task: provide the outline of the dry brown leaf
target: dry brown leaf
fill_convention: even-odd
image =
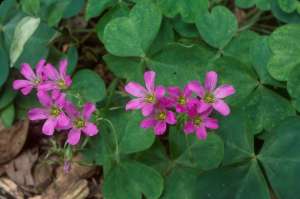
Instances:
[[[20,121],[16,123],[13,127],[9,128],[8,129],[4,128],[2,124],[0,124],[0,164],[6,163],[7,162],[13,159],[22,149],[25,143],[27,137],[29,125],[29,120],[24,120],[26,121]]]
[[[1,199],[1,194],[6,196],[4,197],[7,198],[7,199],[11,197],[12,198],[19,199],[23,199],[24,197],[23,193],[19,190],[18,191],[18,186],[11,180],[5,177],[1,177],[0,180],[0,197]],[[3,192],[5,193],[1,193],[1,189]]]

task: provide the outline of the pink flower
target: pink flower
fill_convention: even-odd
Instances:
[[[184,131],[186,134],[190,134],[191,133],[196,132],[198,139],[206,139],[207,135],[207,131],[206,128],[212,129],[216,129],[219,127],[218,124],[218,120],[213,118],[210,118],[209,116],[211,112],[210,110],[202,112],[200,112],[198,111],[200,110],[195,107],[191,108],[190,108],[188,112],[189,119],[184,125]]]
[[[221,114],[225,116],[229,115],[230,114],[230,110],[229,106],[225,103],[223,99],[228,96],[232,95],[236,92],[233,86],[225,84],[220,86],[216,89],[218,77],[216,72],[212,71],[211,71],[206,74],[205,83],[204,87],[197,81],[193,81],[188,84],[188,88],[192,91],[196,93],[201,99],[201,103],[200,110],[201,112],[210,109],[211,107]]]
[[[173,100],[173,104],[175,105],[176,111],[176,112],[181,113],[186,112],[189,105],[190,106],[193,104],[195,104],[195,99],[192,98],[192,92],[188,89],[187,85],[182,92],[179,87],[175,86],[172,86],[167,89],[167,90],[170,96]]]
[[[165,92],[165,91],[164,87],[160,86],[155,87],[155,72],[151,71],[148,71],[144,73],[144,77],[146,88],[143,87],[139,84],[135,82],[129,82],[125,87],[125,91],[130,94],[138,98],[134,99],[133,99],[126,104],[126,110],[142,109],[142,113],[145,117],[146,116],[150,115],[154,110],[155,105],[158,100],[164,96]]]
[[[49,96],[46,92],[42,91],[38,91],[37,95],[40,102],[44,107],[42,108],[34,108],[30,110],[29,109],[28,115],[29,119],[34,121],[37,120],[46,120],[42,128],[42,132],[47,135],[53,135],[54,132],[56,128],[59,129],[63,129],[69,126],[70,124],[70,120],[66,115],[63,110],[63,109],[65,105],[65,94],[61,94],[58,96],[52,95],[52,97]]]
[[[62,60],[59,64],[59,71],[52,65],[51,64],[47,64],[45,67],[45,73],[49,81],[45,82],[38,87],[38,89],[47,91],[54,90],[58,91],[60,90],[64,90],[70,87],[72,83],[71,77],[68,75],[67,74],[67,69],[68,61],[66,60]]]
[[[143,128],[150,128],[154,127],[154,131],[156,135],[160,135],[164,134],[167,128],[167,124],[176,124],[176,118],[175,114],[171,111],[161,108],[157,109],[156,108],[155,112],[148,117],[143,120],[140,125]]]
[[[87,103],[83,106],[82,113],[78,111],[74,105],[70,102],[67,102],[66,109],[68,115],[71,119],[72,123],[71,124],[71,129],[69,132],[67,142],[72,145],[76,145],[79,141],[81,136],[82,131],[85,135],[89,136],[93,136],[96,135],[99,131],[97,127],[94,123],[89,122],[90,118],[91,118],[92,114],[96,109],[95,105],[91,103]]]
[[[34,72],[29,64],[25,63],[21,65],[21,70],[20,68],[21,73],[25,78],[27,80],[15,80],[13,83],[13,87],[15,90],[19,90],[20,89],[23,95],[27,95],[31,92],[33,88],[37,88],[45,79],[45,77],[43,73],[44,67],[44,66],[46,62],[43,58],[42,60],[40,60],[36,66],[36,68],[35,72]]]

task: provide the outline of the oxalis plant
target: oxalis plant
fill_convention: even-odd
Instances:
[[[99,166],[102,171],[103,183],[100,188],[105,199],[200,199],[204,198],[223,199],[272,199],[299,199],[298,179],[300,175],[300,119],[298,115],[300,108],[300,24],[299,12],[300,4],[298,0],[139,0],[68,0],[64,1],[52,0],[5,0],[0,5],[0,117],[3,126],[10,127],[17,120],[29,119],[33,123],[41,124],[40,134],[49,138],[50,148],[44,158],[57,154],[67,176],[76,155],[82,156],[81,164]],[[62,135],[63,141],[56,139]]]

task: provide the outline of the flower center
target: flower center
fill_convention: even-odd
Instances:
[[[85,121],[83,119],[79,118],[77,118],[74,122],[74,126],[79,129],[82,128],[86,127],[85,126]]]
[[[55,117],[60,116],[58,115],[62,112],[61,111],[58,107],[53,106],[52,108],[51,106],[50,115]]]
[[[181,96],[178,98],[178,103],[181,105],[185,105],[186,104],[186,100],[185,97]]]
[[[36,86],[37,85],[42,81],[38,78],[37,78],[33,80],[33,82]]]
[[[166,119],[166,112],[160,111],[162,112],[160,112],[156,115],[156,119],[159,120],[163,121],[164,120]]]
[[[57,81],[57,84],[60,89],[67,89],[67,86],[64,80],[62,79],[61,79]]]
[[[199,126],[201,125],[203,121],[201,117],[199,116],[195,118],[194,119],[193,121],[194,125]]]
[[[206,93],[204,97],[204,101],[209,104],[214,103],[215,102],[215,98],[213,94],[209,93]]]
[[[154,95],[152,94],[150,94],[145,97],[145,101],[149,103],[154,103],[156,99]]]

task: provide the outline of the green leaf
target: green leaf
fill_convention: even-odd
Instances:
[[[172,18],[179,14],[182,18],[184,22],[195,22],[195,19],[199,12],[200,13],[207,12],[209,3],[208,0],[159,0],[161,1],[156,1],[158,2],[158,6],[162,9],[163,13],[168,17],[172,17]]]
[[[300,41],[300,25],[291,24],[293,25],[286,25],[279,28],[274,31],[269,38],[269,45],[273,55],[268,65],[268,70],[273,77],[278,80],[282,81],[286,81],[290,72],[294,66],[300,63],[300,58],[298,52],[300,51],[300,47],[296,44]]]
[[[3,25],[14,16],[17,9],[18,5],[16,0],[8,0],[10,1],[5,1],[1,2],[0,7],[0,24]]]
[[[15,118],[15,108],[13,104],[10,104],[10,105],[1,110],[0,114],[1,122],[4,126],[4,127],[9,128],[12,126]]]
[[[59,1],[51,5],[48,9],[48,25],[50,26],[54,26],[58,24],[59,22],[63,17],[66,9],[69,5],[71,2],[71,0],[66,0],[62,1]]]
[[[197,198],[206,199],[214,198],[215,199],[223,199],[227,198],[234,199],[251,199],[255,198],[264,199],[269,199],[270,197],[268,186],[265,180],[256,160],[252,160],[248,163],[240,166],[223,168],[218,169],[206,172],[199,176],[198,181],[195,185],[198,189],[197,190]]]
[[[99,15],[106,9],[116,3],[116,0],[104,0],[98,1],[100,0],[88,0],[87,3],[85,15],[85,19],[88,21],[90,18],[95,17]]]
[[[195,25],[196,24],[185,23],[181,20],[178,18],[176,18],[172,20],[174,30],[179,34],[184,37],[193,38],[199,37],[199,33]]]
[[[22,9],[25,13],[35,15],[39,12],[40,6],[40,0],[22,0],[20,1],[22,8]]]
[[[30,17],[28,16],[21,19],[16,26],[13,38],[10,49],[10,61],[11,67],[14,66],[15,63],[22,53],[25,45],[26,43],[33,34],[37,29],[40,23],[40,19],[38,18]]]
[[[299,170],[300,166],[299,149],[299,145],[297,144],[300,140],[300,117],[291,117],[280,123],[272,131],[272,137],[265,140],[265,143],[258,157],[262,164],[267,175],[269,181],[274,191],[278,198],[293,198],[297,197],[300,193],[297,183],[300,176]]]
[[[0,87],[4,84],[8,77],[9,73],[9,59],[8,55],[4,49],[4,48],[1,47],[0,50],[0,64],[1,68],[0,79]]]
[[[85,4],[85,0],[71,0],[70,4],[66,7],[63,18],[69,18],[75,16],[81,11]]]
[[[40,106],[40,102],[38,100],[36,96],[36,93],[33,92],[26,96],[25,96],[19,93],[17,96],[15,101],[16,105],[17,118],[22,120],[27,118],[27,114],[28,110],[35,107],[39,107]]]
[[[117,6],[111,9],[101,17],[97,23],[96,28],[97,35],[100,40],[103,41],[104,34],[104,30],[107,24],[113,19],[120,17],[127,17],[129,14],[129,10],[127,6],[128,5],[120,4]]]
[[[269,89],[262,86],[260,86],[248,97],[248,101],[245,105],[245,111],[248,115],[250,121],[253,122],[252,126],[254,129],[254,134],[257,134],[265,130],[269,131],[280,122],[286,118],[286,117],[293,116],[296,114],[294,109],[291,103],[286,99]]]
[[[272,13],[275,17],[281,21],[285,22],[286,23],[294,23],[299,24],[300,22],[300,17],[299,13],[295,11],[291,13],[287,13],[282,10],[281,9],[278,4],[276,0],[273,0],[271,4]]]
[[[106,92],[105,85],[103,81],[100,76],[91,70],[87,69],[84,69],[79,71],[75,74],[73,78],[73,82],[71,88],[71,92],[77,94],[83,99],[87,102],[91,102],[95,103],[100,101],[105,98]]]
[[[111,54],[118,56],[145,56],[148,49],[155,38],[159,30],[162,18],[161,14],[155,4],[154,4],[149,0],[142,0],[134,6],[129,15],[129,17],[121,17],[114,19],[107,24],[104,31],[104,36],[103,40],[106,48]]]
[[[103,194],[106,199],[142,199],[142,194],[146,196],[147,199],[158,199],[161,194],[163,190],[163,179],[160,174],[150,167],[140,163],[131,161],[123,162],[119,165],[112,169],[105,177],[103,188]]]
[[[236,5],[241,8],[250,8],[254,6],[255,4],[259,9],[264,10],[270,10],[271,6],[271,0],[235,0]]]
[[[13,90],[12,86],[13,82],[13,78],[14,77],[10,76],[4,86],[2,90],[1,88],[0,97],[0,109],[2,109],[6,107],[7,106],[12,103],[12,102],[16,96],[17,92]]]
[[[300,111],[300,75],[300,65],[297,65],[291,72],[288,79],[287,85],[287,89],[292,98],[293,102],[293,104],[298,111]]]
[[[231,113],[228,117],[223,117],[220,119],[219,130],[216,132],[223,138],[224,144],[224,157],[223,164],[228,165],[246,160],[254,156],[254,151],[253,138],[249,122],[247,120],[245,113],[241,110],[237,109],[233,109]]]
[[[300,3],[296,0],[277,0],[278,3],[280,8],[285,12],[290,13],[291,13],[296,10],[297,6],[298,3]]]
[[[270,75],[267,69],[267,65],[270,59],[272,54],[270,49],[268,45],[268,37],[264,36],[263,37],[259,37],[254,41],[253,41],[251,46],[250,47],[250,56],[251,62],[254,68],[258,75],[261,84],[270,85],[280,87],[286,87],[283,83],[276,80]]]
[[[207,12],[203,13],[200,14],[196,21],[196,25],[203,39],[210,45],[216,48],[217,48],[221,49],[225,47],[236,33],[237,31],[238,26],[236,18],[230,10],[229,10],[225,7],[221,6],[217,6],[212,9],[211,13]]]
[[[118,57],[108,54],[103,57],[104,60],[108,67],[117,77],[126,79],[128,81],[134,81],[143,82],[143,78],[144,64],[139,59],[135,58],[128,58]]]
[[[68,74],[72,74],[76,68],[78,60],[78,52],[76,47],[73,47],[69,48],[69,49],[67,53],[68,66],[67,71]]]

